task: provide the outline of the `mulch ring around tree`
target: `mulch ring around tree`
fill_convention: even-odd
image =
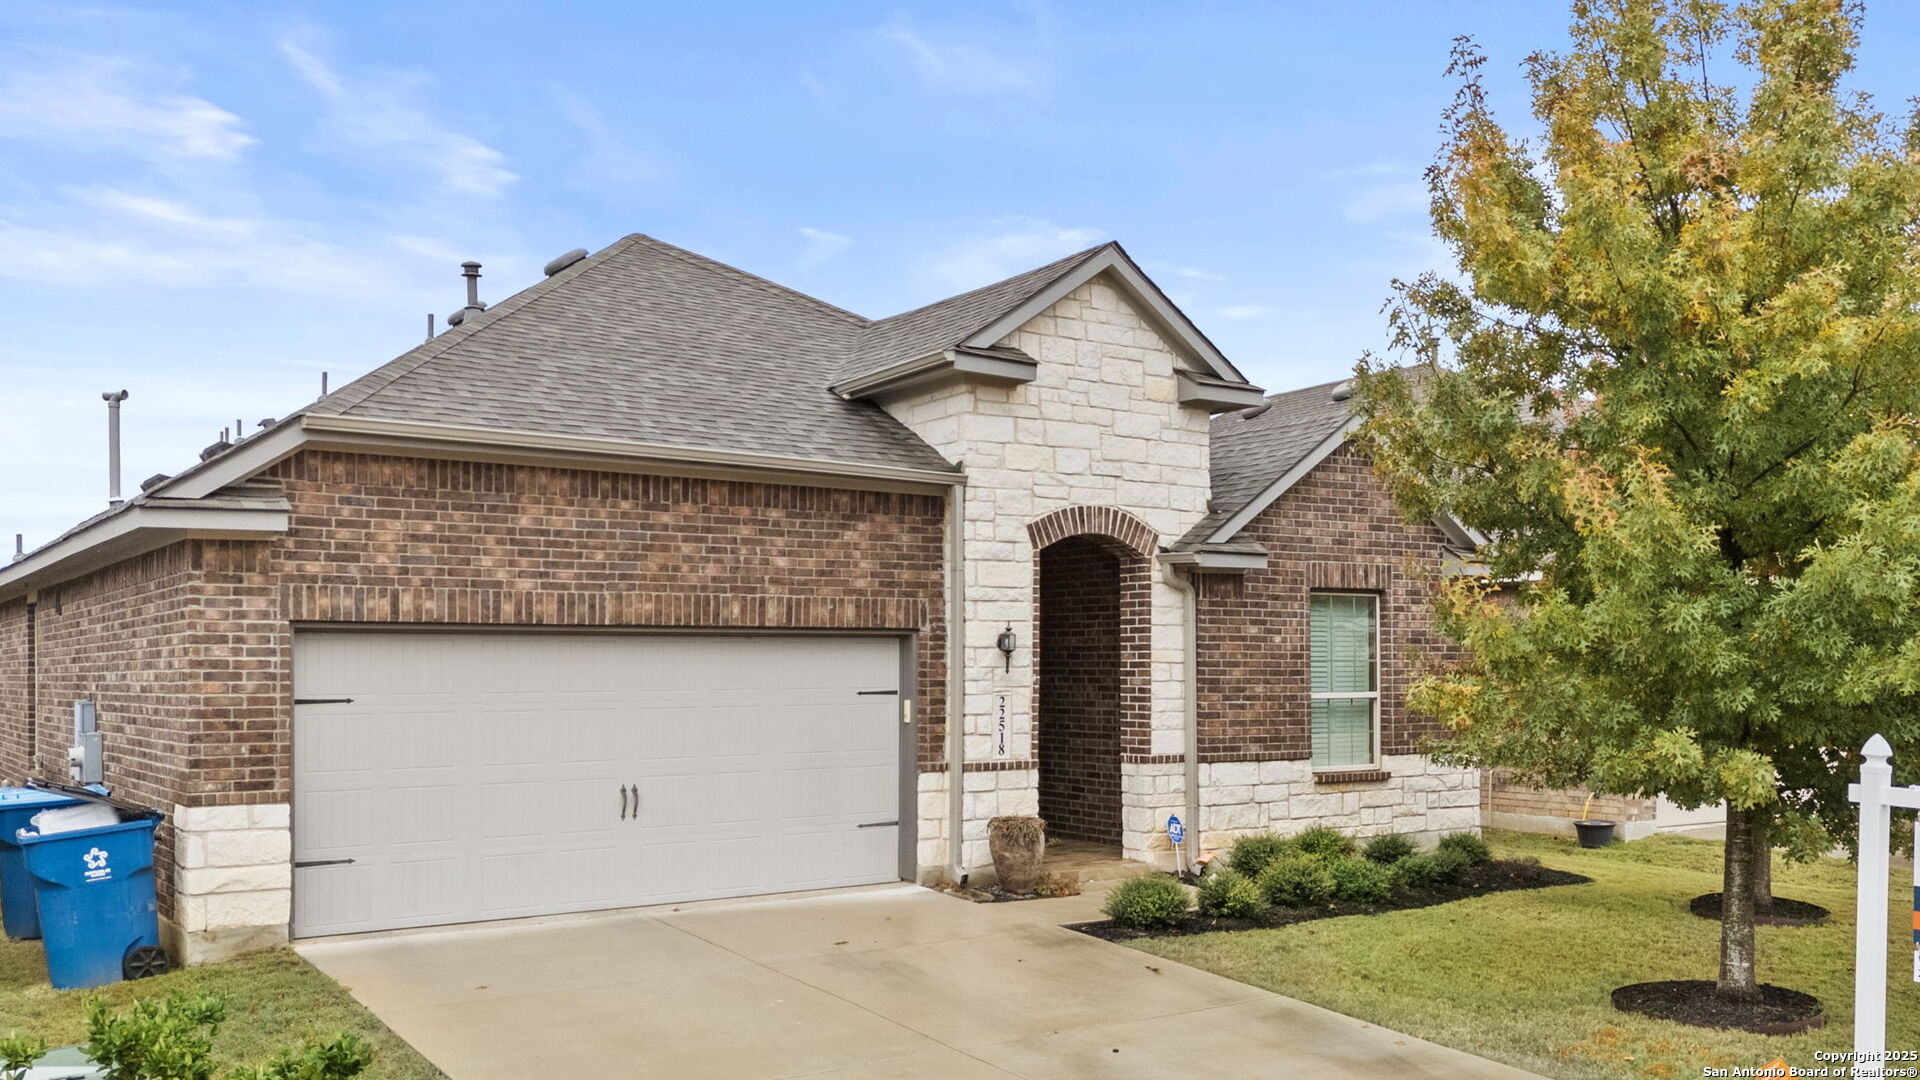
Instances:
[[[1827,922],[1831,913],[1824,907],[1804,901],[1778,897],[1772,899],[1773,910],[1771,915],[1754,914],[1755,925],[1792,927],[1821,925]],[[1716,892],[1695,897],[1688,904],[1690,912],[1696,916],[1718,922],[1722,917],[1722,893]]]
[[[1459,881],[1406,890],[1391,901],[1378,904],[1334,902],[1303,908],[1274,908],[1253,919],[1240,919],[1189,914],[1171,927],[1149,930],[1124,927],[1110,920],[1070,924],[1066,928],[1110,941],[1120,941],[1232,931],[1276,928],[1331,917],[1374,914],[1427,907],[1498,892],[1590,883],[1591,877],[1547,868],[1532,860],[1497,860],[1469,868]]]
[[[1760,984],[1758,997],[1744,1000],[1719,996],[1712,980],[1672,980],[1627,985],[1612,991],[1612,1001],[1618,1010],[1699,1027],[1742,1030],[1764,1035],[1785,1036],[1824,1026],[1826,1019],[1819,1000],[1811,995],[1771,984]]]

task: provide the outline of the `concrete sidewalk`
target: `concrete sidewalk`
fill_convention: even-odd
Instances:
[[[981,906],[904,884],[818,894],[315,941],[298,947],[301,954],[335,979],[454,1080],[522,1080],[529,1076],[772,1078],[1149,1078],[1203,1073],[1222,1077],[1522,1080],[1531,1074],[1389,1031],[1326,1010],[1060,928],[1054,923],[1094,917],[1095,897]]]

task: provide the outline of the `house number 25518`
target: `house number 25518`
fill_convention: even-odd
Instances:
[[[1007,706],[1005,696],[999,696],[997,700],[997,712],[995,738],[995,751],[996,757],[1005,757],[1007,753],[1008,735]]]

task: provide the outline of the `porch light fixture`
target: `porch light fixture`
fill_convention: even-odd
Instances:
[[[997,647],[1003,654],[1006,664],[1006,670],[1010,672],[1011,662],[1011,657],[1017,646],[1017,637],[1011,629],[1010,624],[998,635],[996,643]]]

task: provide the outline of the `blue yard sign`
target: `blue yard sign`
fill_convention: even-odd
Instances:
[[[1171,842],[1175,845],[1182,844],[1184,837],[1184,828],[1178,816],[1170,816],[1168,820],[1167,831]]]

